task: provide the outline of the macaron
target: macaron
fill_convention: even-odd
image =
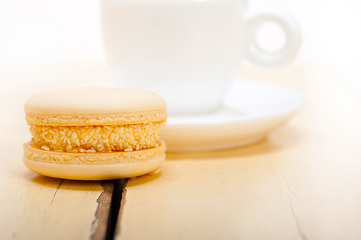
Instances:
[[[166,144],[160,139],[159,130],[165,123],[167,118],[166,103],[162,97],[154,93],[145,90],[118,88],[84,87],[44,92],[30,97],[25,103],[24,108],[32,139],[24,145],[24,164],[32,171],[45,176],[65,179],[84,180],[102,180],[134,177],[158,170],[165,159]]]

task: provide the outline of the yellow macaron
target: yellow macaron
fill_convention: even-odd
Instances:
[[[24,144],[24,163],[31,170],[42,175],[59,178],[81,180],[101,180],[133,177],[151,172],[159,168],[165,159],[165,143],[160,139],[159,132],[160,127],[164,125],[167,117],[166,104],[163,98],[156,94],[145,90],[116,88],[86,87],[52,91],[41,93],[31,97],[25,102],[24,109],[26,113],[26,120],[29,125],[32,138],[30,142]]]

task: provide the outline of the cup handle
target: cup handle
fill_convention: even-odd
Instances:
[[[292,61],[296,56],[301,44],[301,32],[299,27],[295,19],[288,15],[288,14],[278,10],[272,9],[265,10],[251,11],[246,14],[245,29],[246,42],[245,51],[245,55],[247,59],[253,63],[262,67],[269,68],[274,68],[282,66]],[[285,33],[286,37],[286,42],[284,47],[280,50],[278,52],[272,53],[267,52],[260,48],[256,40],[256,34],[259,26],[266,22],[273,22],[281,26]]]

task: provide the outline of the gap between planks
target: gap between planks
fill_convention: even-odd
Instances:
[[[103,187],[103,191],[100,195],[97,200],[98,205],[97,209],[95,213],[95,218],[92,225],[92,231],[91,240],[112,240],[114,237],[117,219],[118,218],[122,195],[125,184],[125,179],[118,179],[111,181],[102,181],[101,186]]]

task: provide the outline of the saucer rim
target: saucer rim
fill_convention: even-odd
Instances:
[[[285,107],[277,109],[273,111],[269,111],[261,113],[257,113],[253,114],[251,113],[244,116],[233,117],[229,119],[213,120],[210,122],[207,120],[200,122],[195,123],[193,122],[176,122],[172,123],[171,120],[169,123],[169,117],[173,118],[180,117],[192,117],[197,116],[196,114],[184,115],[168,115],[168,119],[166,125],[170,127],[183,126],[196,126],[228,124],[243,122],[247,122],[252,121],[266,119],[264,118],[276,117],[284,115],[290,115],[294,113],[300,109],[305,103],[305,98],[301,92],[292,88],[278,84],[272,83],[266,83],[261,81],[238,79],[231,84],[237,85],[247,82],[248,84],[264,86],[281,89],[290,93],[292,92],[296,99]],[[239,111],[231,107],[229,107],[223,102],[222,105],[217,111],[226,108],[230,109],[233,111]],[[205,112],[202,116],[207,115]]]

